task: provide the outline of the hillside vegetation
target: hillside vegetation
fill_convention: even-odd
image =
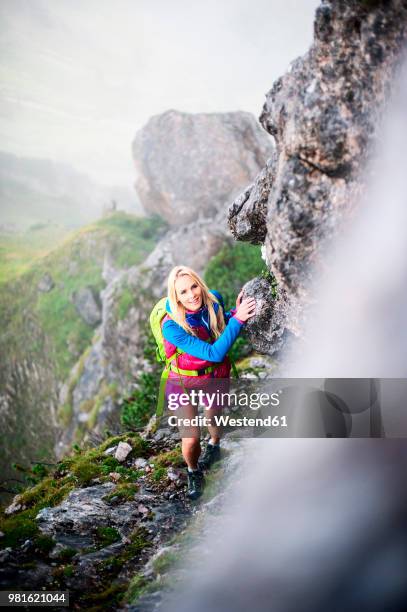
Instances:
[[[52,249],[44,238],[44,246],[35,234],[31,241],[14,242],[15,259],[19,258],[18,271],[14,277],[8,267],[8,279],[1,284],[0,309],[1,330],[0,339],[0,381],[2,409],[0,413],[0,439],[2,476],[5,480],[16,477],[11,468],[13,461],[27,466],[33,460],[53,461],[56,428],[60,426],[59,395],[63,383],[67,381],[74,365],[82,362],[85,351],[91,348],[97,322],[89,324],[74,297],[81,291],[89,292],[100,307],[100,292],[106,284],[102,276],[105,257],[109,257],[109,266],[122,269],[140,263],[154,247],[161,233],[165,231],[165,224],[157,218],[139,218],[125,213],[115,212],[71,234]],[[46,254],[40,255],[43,247]],[[29,258],[35,252],[37,257]]]
[[[121,212],[115,212],[72,233],[58,246],[54,246],[47,228],[39,228],[40,235],[35,230],[23,237],[1,241],[0,279],[2,290],[0,301],[0,318],[4,332],[0,341],[1,348],[7,351],[9,357],[17,359],[44,349],[37,333],[21,336],[21,330],[27,327],[21,323],[28,318],[33,319],[33,328],[39,328],[46,334],[53,352],[59,377],[63,380],[79,356],[89,344],[93,333],[93,328],[80,317],[72,301],[72,294],[87,286],[97,295],[106,286],[102,276],[104,257],[108,254],[112,266],[123,269],[141,263],[156,244],[158,237],[165,229],[165,223],[156,217],[140,218]],[[48,274],[54,283],[50,291],[39,291],[38,284]]]
[[[63,226],[53,223],[35,223],[26,232],[0,232],[0,286],[9,281],[13,281],[29,269],[35,260],[44,258],[51,251],[59,246],[72,232],[72,231]]]

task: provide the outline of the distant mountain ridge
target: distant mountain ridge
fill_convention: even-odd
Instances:
[[[143,211],[136,192],[124,186],[105,187],[94,182],[85,174],[79,172],[67,164],[49,160],[20,157],[0,151],[0,202],[1,222],[0,229],[7,230],[23,231],[36,223],[57,223],[74,228],[98,219],[107,208],[115,208],[142,215]]]

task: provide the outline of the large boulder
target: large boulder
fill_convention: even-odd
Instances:
[[[263,126],[276,140],[276,154],[230,207],[229,220],[231,231],[237,239],[264,245],[263,253],[272,277],[277,278],[278,290],[271,314],[259,325],[250,325],[249,333],[255,349],[273,354],[281,342],[272,342],[265,348],[264,337],[274,338],[273,332],[282,328],[282,312],[286,313],[284,325],[294,333],[301,333],[303,308],[309,299],[314,274],[324,262],[324,249],[346,219],[349,224],[356,203],[364,190],[361,174],[372,148],[395,73],[403,54],[407,27],[407,8],[405,3],[395,0],[387,2],[348,0],[324,0],[317,10],[314,27],[314,42],[308,53],[293,62],[288,72],[276,81],[268,93],[260,119]]]
[[[273,152],[272,139],[262,129],[251,114],[246,112],[191,114],[170,110],[149,120],[145,127],[138,132],[133,143],[133,155],[137,174],[136,189],[146,211],[159,214],[171,224],[187,223],[202,217],[211,218],[249,181],[253,179]]]

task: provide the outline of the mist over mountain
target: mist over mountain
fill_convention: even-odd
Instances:
[[[38,223],[48,223],[59,224],[71,229],[98,219],[108,209],[114,208],[140,215],[143,211],[135,190],[122,186],[107,187],[96,183],[85,174],[77,172],[70,165],[49,160],[19,157],[0,151],[0,208],[1,218],[0,229],[20,231],[25,230]]]

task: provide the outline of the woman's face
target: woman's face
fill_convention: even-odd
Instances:
[[[199,284],[189,275],[184,275],[177,278],[175,284],[177,299],[187,310],[196,311],[202,306],[202,290]]]

